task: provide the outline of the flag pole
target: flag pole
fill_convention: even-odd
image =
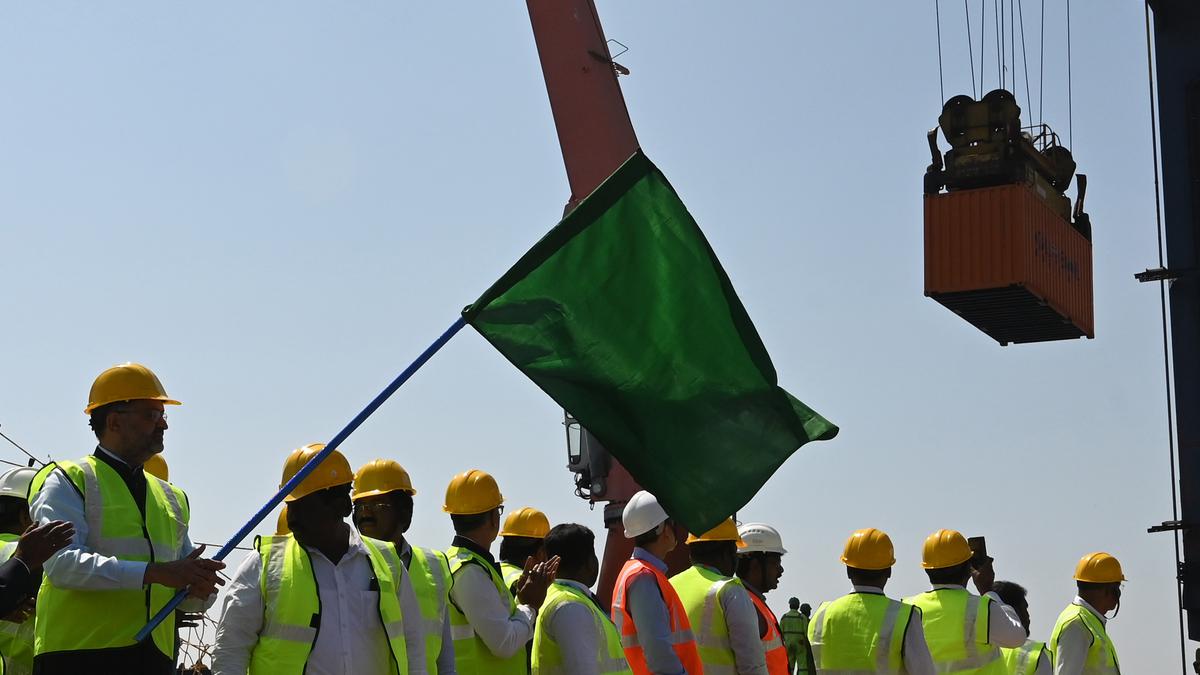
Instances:
[[[352,433],[441,348],[459,331],[466,325],[466,319],[460,316],[449,328],[428,347],[331,440],[325,447],[306,464],[248,521],[230,538],[212,558],[219,561],[224,559],[257,525]],[[186,598],[187,588],[180,590],[138,633],[134,639],[138,642],[145,640],[151,633]]]

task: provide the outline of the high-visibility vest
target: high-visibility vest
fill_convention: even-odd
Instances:
[[[412,554],[408,572],[421,612],[421,628],[425,638],[426,668],[429,675],[438,675],[437,661],[442,649],[443,627],[446,620],[449,603],[449,566],[444,554],[436,550],[416,547],[412,547]]]
[[[475,632],[459,607],[451,600],[449,609],[457,672],[461,675],[528,675],[527,653],[523,649],[506,658],[500,658],[494,655],[486,644]],[[516,614],[518,604],[501,576],[489,562],[469,549],[453,546],[446,551],[449,561],[449,567],[452,578],[468,564],[478,565],[490,577],[502,603],[509,607],[510,617]]]
[[[807,641],[807,636],[809,624],[809,618],[803,614],[796,610],[788,610],[780,619],[781,632],[785,643],[803,643]]]
[[[0,671],[0,675],[28,675],[32,673],[34,649],[34,617],[30,616],[27,620],[19,624],[7,621],[0,621]],[[19,535],[7,533],[0,533],[0,564],[9,561],[16,551]]]
[[[1086,658],[1083,675],[1119,675],[1120,669],[1115,647],[1107,634],[1105,624],[1087,609],[1077,604],[1070,604],[1058,617],[1050,639],[1049,650],[1053,656],[1058,654],[1058,641],[1062,631],[1075,622],[1081,622],[1092,635],[1092,642]]]
[[[41,489],[51,470],[63,471],[82,496],[88,535],[83,545],[97,554],[135,562],[169,562],[179,559],[190,516],[186,495],[179,488],[146,473],[147,487],[144,517],[123,479],[111,466],[92,455],[75,462],[64,461],[47,465],[34,476],[30,491],[30,502]],[[175,595],[175,589],[153,584],[136,589],[95,591],[60,588],[46,575],[38,593],[35,623],[35,654],[125,647],[135,645],[134,635]],[[175,620],[172,612],[152,633],[153,644],[165,656],[173,659],[175,652]]]
[[[787,649],[782,640],[782,633],[778,621],[772,611],[756,593],[750,592],[750,597],[767,626],[767,633],[761,637],[767,668],[769,675],[789,675]]]
[[[635,675],[650,675],[637,627],[628,609],[628,591],[634,581],[644,576],[651,576],[656,582],[668,614],[671,646],[688,675],[702,675],[704,670],[689,618],[676,591],[663,573],[653,566],[637,559],[626,561],[615,583],[612,608],[612,618],[621,637],[621,643],[631,669]]]
[[[903,642],[908,626],[914,615],[914,606],[876,593],[852,593],[830,602],[822,603],[814,614],[809,626],[808,640],[812,647],[814,662],[818,672],[833,675],[844,673],[865,673],[894,674],[903,672]]]
[[[1045,643],[1031,640],[1027,640],[1020,648],[1000,648],[1007,668],[1007,672],[1013,675],[1035,675],[1039,664],[1044,658],[1049,663],[1051,659]]]
[[[988,642],[991,597],[973,595],[964,588],[935,589],[905,600],[921,609],[924,634],[936,669],[941,673],[992,675],[1004,675],[1006,670],[999,648]]]
[[[500,565],[502,577],[505,584],[511,589],[513,585],[520,577],[524,568],[508,562],[501,561]]]
[[[596,632],[602,638],[597,646],[596,661],[598,674],[632,674],[621,644],[620,636],[612,622],[586,594],[568,584],[556,581],[549,588],[535,627],[532,656],[532,675],[572,675],[566,670],[561,646],[547,631],[546,626],[551,622],[555,612],[565,606],[575,604],[587,608],[592,615]]]
[[[694,565],[669,579],[675,589],[693,627],[699,654],[705,670],[709,674],[734,673],[736,664],[735,656],[731,646],[725,612],[720,599],[721,592],[731,585],[741,586],[741,581],[733,577],[727,577],[704,566]]]
[[[255,542],[261,561],[260,589],[264,606],[263,625],[251,654],[248,675],[303,675],[320,626],[320,597],[310,555],[290,534],[259,537]],[[389,645],[391,661],[389,671],[394,675],[407,675],[408,666],[403,617],[397,590],[405,571],[394,546],[390,543],[363,537],[372,571],[378,583],[378,616]]]

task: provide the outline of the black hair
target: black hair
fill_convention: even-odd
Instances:
[[[1011,607],[1017,607],[1024,604],[1027,605],[1027,590],[1019,584],[1009,581],[994,581],[992,589],[1005,604]]]
[[[1080,593],[1087,591],[1098,591],[1112,588],[1119,587],[1119,582],[1108,582],[1102,583],[1077,581],[1077,588]]]
[[[106,428],[108,416],[112,413],[122,412],[126,409],[125,405],[128,401],[121,401],[103,405],[93,409],[90,415],[88,424],[99,441]]]
[[[890,568],[879,570],[867,570],[850,567],[847,567],[847,576],[853,585],[862,586],[867,586],[879,588],[883,587],[890,577]]]
[[[589,563],[595,554],[594,544],[595,536],[592,530],[583,525],[572,523],[558,524],[550,530],[544,541],[545,550],[547,557],[552,557],[557,555],[560,559],[559,565],[562,570],[572,572],[580,571]]]
[[[961,584],[970,577],[971,567],[971,561],[969,560],[954,566],[938,569],[926,569],[931,584]]]
[[[542,548],[543,540],[538,538],[519,536],[506,536],[501,539],[499,554],[499,560],[523,567],[528,557],[533,556]]]
[[[465,515],[457,514],[451,514],[452,525],[456,533],[460,534],[476,530],[488,523],[494,511],[487,511],[479,514],[469,514]]]

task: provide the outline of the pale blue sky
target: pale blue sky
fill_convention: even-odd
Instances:
[[[220,542],[271,494],[288,449],[330,437],[555,221],[568,191],[524,3],[364,3],[5,3],[0,29],[0,239],[3,245],[0,353],[0,425],[43,456],[79,457],[94,444],[81,413],[92,377],[112,363],[136,359],[154,368],[183,407],[172,411],[166,457],[192,501],[194,538]],[[779,526],[791,551],[775,607],[793,593],[814,604],[847,589],[837,556],[848,532],[871,525],[891,532],[899,561],[889,592],[912,595],[926,587],[918,565],[922,538],[940,526],[988,536],[999,574],[1030,587],[1035,636],[1043,639],[1074,589],[1069,575],[1080,554],[1103,548],[1121,557],[1131,580],[1112,632],[1129,672],[1168,673],[1178,664],[1170,538],[1145,534],[1146,526],[1171,517],[1157,289],[1135,283],[1131,274],[1156,264],[1145,48],[1140,2],[1073,3],[1075,157],[1091,181],[1097,339],[1001,348],[922,294],[921,175],[928,159],[924,136],[940,112],[932,2],[645,2],[602,0],[598,7],[608,35],[630,46],[621,83],[640,139],[704,228],[768,346],[785,387],[843,428],[835,441],[810,445],[791,459],[739,516]],[[419,491],[413,541],[441,546],[450,536],[439,501],[450,475],[475,466],[495,473],[511,505],[536,504],[556,522],[575,520],[600,528],[600,514],[572,495],[558,408],[473,333],[464,331],[344,446],[353,464],[391,456],[407,465]],[[1048,0],[1046,120],[1067,132],[1063,0]],[[943,0],[947,95],[970,90],[960,5]],[[1032,0],[1024,10],[1034,70],[1037,32]]]

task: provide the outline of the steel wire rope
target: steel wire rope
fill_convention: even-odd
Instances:
[[[43,467],[47,463],[41,460],[32,454],[12,439],[2,432],[0,432],[0,436],[9,443],[18,449],[28,457]]]
[[[1066,20],[1067,54],[1068,94],[1068,149],[1073,152],[1073,130],[1072,69],[1071,65],[1072,61],[1071,30],[1070,8],[1071,4],[1070,0],[1066,0]]]
[[[1023,20],[1023,0],[1017,0],[1017,6],[1021,33],[1022,61],[1024,71],[1027,96],[1027,104],[1030,108],[1029,113],[1031,119],[1032,117],[1032,107],[1033,103],[1031,97],[1026,44]],[[1029,123],[1032,125],[1032,118]]]
[[[999,62],[1001,65],[1001,89],[1006,88],[1007,80],[1007,64],[1005,50],[1005,13],[1003,0],[994,0],[999,6],[999,18],[997,30],[998,38],[998,47],[1000,54]]]
[[[1178,522],[1179,514],[1175,438],[1173,424],[1173,399],[1171,381],[1170,343],[1168,329],[1166,289],[1167,280],[1159,280],[1160,308],[1166,405],[1169,459],[1171,478],[1172,520]],[[1154,78],[1150,23],[1150,8],[1148,0],[1145,4],[1145,21],[1152,149],[1158,264],[1161,269],[1165,264],[1161,205],[1161,195]],[[1181,665],[1183,673],[1187,674],[1186,636],[1183,609],[1183,581],[1176,576]],[[1176,568],[1181,564],[1180,547],[1180,530],[1173,530],[1173,539]]]
[[[1038,125],[1041,126],[1044,122],[1044,48],[1045,42],[1044,38],[1045,30],[1045,0],[1041,0],[1041,20],[1039,32],[1040,47],[1039,60],[1039,78]]]
[[[979,97],[976,91],[975,74],[973,52],[973,44],[971,32],[971,26],[969,12],[969,0],[964,0],[964,5],[968,43],[968,52],[970,64],[970,69],[972,88],[972,93],[973,97]]]
[[[980,0],[980,18],[981,22],[980,29],[981,46],[980,71],[980,75],[979,98],[983,98],[985,86],[985,63],[986,23],[986,0]]]
[[[942,42],[940,26],[940,0],[934,0],[935,6],[935,18],[937,38],[938,63],[939,85],[939,89],[940,97],[939,104],[944,104],[945,100],[944,89]]]
[[[1003,78],[1003,57],[1001,45],[1002,41],[1000,30],[1000,8],[1002,4],[1001,0],[993,0],[994,31],[996,42],[996,46],[998,85],[1002,89],[1004,85]]]
[[[1017,65],[1015,45],[1016,27],[1017,28],[1014,5],[1014,0],[1009,0],[1009,8],[1008,19],[1009,25],[1008,32],[1010,44],[1010,56],[1011,68],[1010,73],[1013,79],[1011,84],[1015,101],[1019,83],[1016,64]]]

